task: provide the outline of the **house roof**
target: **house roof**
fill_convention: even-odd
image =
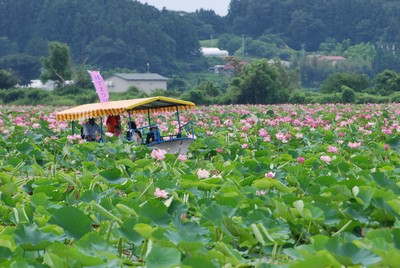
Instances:
[[[192,102],[162,96],[153,97],[105,102],[101,103],[93,103],[77,106],[57,113],[55,118],[59,121],[69,121],[87,118],[122,114],[127,112],[135,114],[146,114],[154,112],[173,112],[178,110],[182,110],[194,108],[195,104]]]
[[[145,80],[160,81],[167,81],[168,79],[168,78],[155,73],[117,73],[112,76],[115,76],[121,78],[125,80],[132,81],[141,80],[141,81]]]

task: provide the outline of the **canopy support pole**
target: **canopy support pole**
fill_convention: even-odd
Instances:
[[[176,106],[177,122],[178,120],[179,133],[181,130],[181,124],[180,119],[178,106]]]
[[[75,124],[74,123],[76,122],[72,121],[71,120],[72,130],[72,135],[74,135],[74,126]]]
[[[101,137],[100,141],[103,142],[103,120],[101,116],[100,117],[100,126],[101,132],[100,130],[101,134],[100,132]]]
[[[133,130],[131,128],[131,123],[129,122],[133,121],[131,119],[131,114],[129,110],[128,112],[128,116],[129,124],[128,122],[129,131]]]
[[[148,124],[150,128],[151,123],[150,114],[150,109],[148,109],[148,122],[150,124]]]

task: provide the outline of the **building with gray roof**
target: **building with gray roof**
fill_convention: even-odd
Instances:
[[[167,84],[168,78],[158,74],[154,73],[117,73],[106,79],[106,82],[109,92],[126,92],[131,86],[135,86],[145,93],[149,94],[153,91],[157,89],[167,90]]]

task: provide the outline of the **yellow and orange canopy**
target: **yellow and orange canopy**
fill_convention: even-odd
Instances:
[[[94,103],[81,105],[70,109],[65,110],[56,114],[56,119],[59,121],[69,121],[111,115],[117,115],[125,113],[138,114],[158,112],[173,112],[177,110],[175,109],[182,110],[188,109],[196,107],[193,102],[185,101],[167,97],[154,97],[144,98],[125,100],[104,102],[102,103]]]

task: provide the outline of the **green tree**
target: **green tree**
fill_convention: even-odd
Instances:
[[[48,53],[48,43],[45,39],[36,37],[33,37],[35,38],[30,39],[24,51],[24,53],[32,56],[41,57],[46,56]]]
[[[0,37],[0,57],[18,52],[18,45],[14,42],[13,42],[7,37]]]
[[[87,51],[88,59],[92,65],[99,66],[103,68],[108,69],[118,66],[118,67],[127,68],[131,66],[134,61],[133,54],[126,52],[130,50],[127,45],[121,40],[114,40],[111,38],[105,36],[101,36],[92,41],[87,47]]]
[[[370,84],[369,78],[365,75],[360,74],[344,73],[336,73],[329,76],[321,85],[321,92],[325,93],[342,92],[342,86],[346,86],[352,88],[354,91],[359,92],[363,91],[369,88]]]
[[[19,83],[18,79],[12,75],[12,73],[6,70],[2,69],[0,69],[0,89],[7,89],[11,88],[17,84]]]
[[[188,86],[188,85],[187,81],[183,78],[177,75],[173,75],[167,82],[168,86],[168,88],[174,90],[178,90],[182,92],[186,90]]]
[[[400,75],[396,72],[392,70],[385,70],[377,75],[374,80],[376,93],[387,96],[395,92],[399,92],[400,90]]]
[[[63,85],[68,80],[72,78],[72,71],[70,54],[70,50],[67,44],[57,42],[49,42],[49,55],[47,58],[42,56],[41,60],[44,68],[44,71],[40,77],[42,82],[46,82],[50,80],[55,81],[57,86]]]
[[[342,91],[342,101],[345,103],[352,103],[354,102],[356,98],[354,90],[347,86],[344,85],[341,87]]]
[[[389,69],[393,70],[397,72],[400,72],[400,53],[393,53],[392,49],[391,48],[384,45],[379,45],[376,51],[375,57],[374,58],[372,62],[374,73],[380,73],[387,69]]]
[[[182,94],[181,97],[184,100],[194,102],[198,105],[209,105],[209,103],[207,99],[205,97],[202,91],[198,89],[192,89]]]
[[[229,50],[228,51],[230,55],[234,55],[237,50],[241,49],[242,45],[242,41],[241,37],[229,34],[226,33],[221,35],[218,40],[218,47],[221,49]]]
[[[326,32],[325,34],[323,30],[325,26],[322,20],[313,16],[313,14],[302,10],[296,10],[291,15],[291,20],[288,30],[293,40],[292,42],[297,42],[297,44],[292,44],[296,47],[299,47],[300,44],[305,44],[306,49],[311,51],[317,49],[316,44],[322,43],[320,42],[325,39]]]
[[[211,82],[201,82],[198,86],[182,94],[181,97],[186,100],[192,101],[200,105],[207,105],[216,104],[220,101],[222,93],[221,90],[215,83]]]
[[[92,70],[94,69],[85,64],[83,64],[80,66],[74,72],[74,84],[79,88],[84,88],[91,89],[93,88],[93,84],[90,76],[88,72],[88,70]]]
[[[313,88],[317,87],[335,71],[334,66],[330,62],[324,61],[319,61],[317,57],[301,57],[296,64],[299,66],[300,72],[300,77],[302,86],[309,87],[313,87]]]
[[[258,60],[250,65],[246,66],[242,74],[234,79],[228,89],[228,101],[233,103],[248,104],[262,104],[283,103],[287,98],[287,92],[283,85],[282,75],[276,66],[271,65],[265,60]]]
[[[38,58],[24,54],[11,54],[0,58],[0,69],[5,69],[10,70],[13,74],[20,82],[20,84],[25,86],[31,83],[31,80],[39,78],[41,65]]]

